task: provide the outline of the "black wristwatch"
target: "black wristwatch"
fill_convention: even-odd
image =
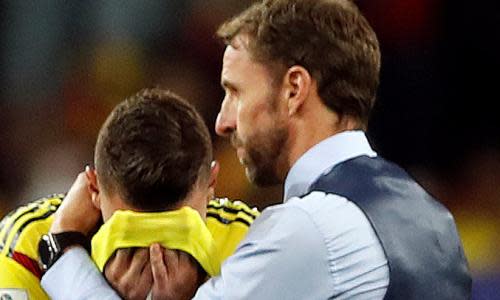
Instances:
[[[82,245],[90,254],[90,242],[88,238],[83,234],[79,232],[70,231],[54,234],[50,233],[42,236],[39,242],[38,249],[40,260],[41,269],[45,272],[63,255],[65,249],[70,246],[77,245]]]

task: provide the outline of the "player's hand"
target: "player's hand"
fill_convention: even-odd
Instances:
[[[105,267],[104,272],[106,278],[111,285],[120,295],[123,299],[145,299],[151,290],[153,283],[153,279],[149,256],[149,248],[139,248],[137,249],[121,249],[117,250],[115,255],[108,262]]]
[[[54,220],[49,231],[52,233],[57,233],[67,231],[75,231],[80,232],[88,236],[96,229],[101,219],[101,212],[96,208],[92,202],[89,187],[88,172],[92,172],[88,166],[84,172],[80,173],[68,192],[61,205],[54,215]]]
[[[153,282],[152,297],[153,300],[175,300],[192,299],[198,288],[205,278],[205,274],[194,259],[186,253],[181,251],[165,249],[158,244],[154,244],[150,246],[150,258],[154,283]]]

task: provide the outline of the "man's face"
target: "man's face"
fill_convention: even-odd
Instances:
[[[232,45],[227,46],[223,60],[223,67],[221,77],[221,83],[226,93],[216,123],[216,131],[219,135],[230,137],[233,146],[241,163],[245,168],[246,174],[250,181],[259,185],[270,185],[283,182],[286,172],[288,129],[286,121],[287,113],[283,110],[283,105],[280,101],[280,86],[273,83],[273,77],[266,66],[253,60],[247,50],[243,39],[236,37]]]

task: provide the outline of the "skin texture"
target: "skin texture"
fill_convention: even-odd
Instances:
[[[245,40],[237,39],[233,44],[227,47],[224,54],[221,78],[221,84],[225,91],[225,95],[216,124],[216,130],[219,135],[230,137],[233,146],[236,150],[239,160],[245,168],[246,174],[250,181],[260,185],[272,185],[282,182],[284,178],[282,172],[278,172],[286,162],[288,128],[285,120],[286,116],[279,101],[279,89],[269,84],[273,79],[267,68],[263,65],[254,63],[245,48]]]
[[[357,128],[356,121],[348,116],[340,117],[326,106],[318,95],[317,84],[306,69],[298,65],[291,66],[280,76],[271,71],[274,67],[255,60],[247,49],[248,37],[240,34],[226,48],[223,59],[223,67],[221,75],[221,84],[226,93],[216,123],[215,128],[218,135],[231,138],[233,145],[250,181],[258,185],[270,185],[284,182],[288,172],[297,159],[309,149],[324,139],[336,133]]]
[[[153,275],[151,267],[151,263],[149,257],[149,252],[147,248],[141,248],[137,249],[122,249],[116,252],[115,256],[107,265],[105,269],[105,274],[113,288],[119,292],[121,296],[130,299],[145,299],[145,298],[151,289],[151,283],[153,279]],[[123,293],[120,291],[127,291]]]
[[[88,235],[94,231],[101,218],[101,211],[96,207],[94,205],[91,199],[91,194],[89,188],[89,176],[92,171],[87,167],[85,171],[79,174],[66,196],[64,201],[54,215],[54,221],[51,226],[50,231],[52,233],[57,233],[65,231],[79,231],[86,235]]]

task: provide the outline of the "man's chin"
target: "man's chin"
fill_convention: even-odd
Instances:
[[[259,187],[267,187],[276,185],[282,183],[277,179],[276,175],[271,172],[267,172],[256,170],[254,167],[253,169],[248,166],[245,166],[245,172],[248,179],[251,183]]]

